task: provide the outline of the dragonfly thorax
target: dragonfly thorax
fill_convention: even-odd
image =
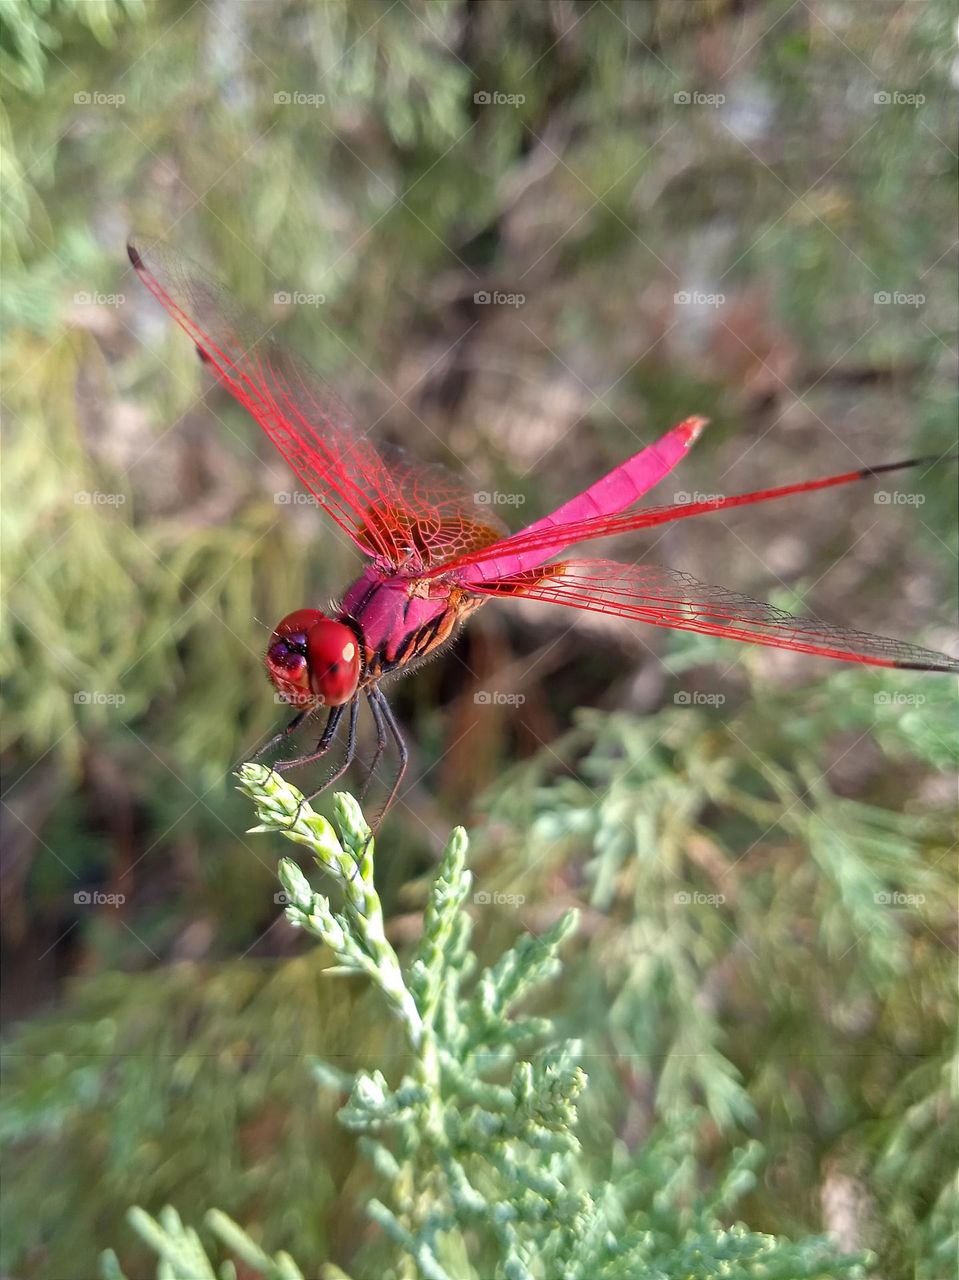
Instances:
[[[330,618],[316,609],[302,609],[288,615],[278,624],[271,638],[265,660],[270,679],[285,701],[300,707],[339,706],[349,701],[357,690],[362,666],[362,659],[356,634],[348,625]]]
[[[428,656],[435,653],[452,638],[458,623],[484,602],[482,597],[473,595],[451,583],[432,583],[428,591],[421,588],[419,580],[388,573],[372,564],[348,590],[343,600],[341,617],[355,627],[364,647],[363,684],[376,681],[384,675],[401,668],[410,669]]]

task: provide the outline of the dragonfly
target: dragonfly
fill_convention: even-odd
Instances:
[[[515,533],[455,475],[442,466],[415,462],[402,450],[372,442],[344,403],[306,363],[261,330],[209,274],[166,245],[130,240],[128,254],[138,277],[194,343],[202,360],[222,385],[257,421],[317,503],[368,559],[364,570],[329,613],[307,606],[282,618],[271,634],[264,659],[267,674],[280,698],[297,713],[256,755],[277,747],[311,717],[326,711],[325,725],[313,749],[273,765],[281,771],[315,764],[328,754],[346,717],[344,759],[307,799],[312,799],[341,777],[356,758],[359,711],[365,697],[377,738],[363,790],[375,775],[392,741],[397,763],[380,822],[400,792],[410,756],[400,727],[380,686],[386,680],[412,671],[450,643],[462,622],[492,598],[536,600],[667,628],[877,667],[959,673],[959,660],[919,646],[791,613],[723,587],[705,585],[683,571],[647,563],[558,556],[580,543],[870,479],[939,461],[924,456],[736,495],[637,509],[638,501],[681,462],[708,422],[701,416],[684,420],[546,516]]]

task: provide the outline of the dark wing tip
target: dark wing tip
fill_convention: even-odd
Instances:
[[[940,660],[935,662],[914,662],[904,661],[895,663],[896,668],[904,670],[915,670],[959,674],[959,659],[953,659],[946,655],[941,655]]]
[[[138,271],[145,268],[140,250],[136,240],[131,237],[127,243],[127,253],[133,267]]]
[[[889,472],[922,466],[931,467],[947,462],[959,460],[959,454],[946,454],[939,456],[927,455],[899,462],[883,464],[862,468],[858,473],[863,479],[880,475]]]

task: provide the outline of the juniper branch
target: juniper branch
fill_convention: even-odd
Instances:
[[[719,1223],[717,1213],[751,1185],[755,1148],[737,1157],[711,1198],[697,1190],[692,1121],[677,1132],[652,1137],[638,1153],[619,1152],[615,1178],[591,1186],[576,1129],[578,1099],[586,1084],[577,1041],[557,1042],[549,1019],[513,1014],[521,1000],[558,971],[558,949],[575,927],[575,913],[567,913],[539,938],[523,936],[491,968],[477,972],[465,906],[471,882],[466,865],[467,839],[459,827],[451,835],[425,904],[422,936],[405,971],[386,936],[382,908],[373,880],[375,842],[358,806],[347,794],[334,797],[334,826],[313,812],[294,788],[266,768],[248,764],[239,772],[241,787],[255,802],[261,831],[274,831],[312,851],[317,866],[334,880],[343,905],[336,910],[290,858],[279,862],[289,920],[331,948],[339,971],[365,974],[386,999],[405,1036],[413,1063],[411,1074],[395,1083],[373,1068],[350,1077],[322,1063],[315,1068],[317,1081],[350,1095],[338,1114],[389,1189],[367,1207],[395,1261],[390,1273],[412,1280],[449,1280],[467,1272],[499,1280],[629,1280],[641,1274],[704,1280],[717,1274],[745,1280],[761,1267],[770,1280],[835,1277],[856,1269],[856,1260],[835,1258],[818,1240],[792,1244]],[[197,1235],[167,1209],[157,1221],[136,1210],[132,1222],[161,1258],[162,1275],[173,1280],[215,1280]],[[269,1280],[300,1280],[300,1272],[285,1253],[271,1258],[233,1221],[214,1210],[206,1224],[237,1258]],[[102,1273],[110,1280],[123,1280],[116,1258],[106,1254]],[[518,1047],[538,1038],[548,1047],[522,1059]],[[342,1280],[342,1273],[328,1265],[321,1269],[325,1280]]]

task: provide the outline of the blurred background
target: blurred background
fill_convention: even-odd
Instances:
[[[338,387],[361,423],[495,495],[511,528],[530,523],[688,414],[707,414],[713,425],[651,501],[733,493],[921,454],[942,457],[955,448],[955,20],[947,0],[650,0],[646,3],[305,0],[18,0],[4,5],[3,354],[5,1209],[4,1275],[87,1280],[104,1245],[143,1266],[123,1212],[172,1202],[193,1219],[214,1203],[303,1264],[353,1263],[369,1232],[362,1209],[373,1183],[310,1074],[310,1056],[371,1067],[389,1050],[379,1004],[356,983],[318,978],[329,961],[290,929],[274,901],[277,840],[244,834],[253,816],[229,775],[283,719],[261,667],[268,633],[283,613],[339,595],[360,566],[354,550],[315,509],[290,497],[296,485],[254,422],[217,387],[127,265],[127,234],[161,235],[224,280],[254,314]],[[943,1276],[957,1210],[951,1176],[955,923],[956,700],[949,677],[870,671],[517,601],[480,611],[452,650],[391,690],[413,757],[404,793],[380,835],[377,874],[397,945],[417,935],[425,880],[453,822],[471,829],[479,941],[489,952],[578,903],[586,913],[556,1005],[587,1050],[586,1158],[602,1165],[614,1137],[635,1145],[664,1117],[694,1114],[703,1181],[747,1135],[765,1144],[764,1176],[741,1213],[757,1230],[830,1233],[843,1247],[877,1249],[885,1278]],[[957,653],[955,468],[946,462],[879,482],[678,524],[599,553],[670,565],[791,608]]]

